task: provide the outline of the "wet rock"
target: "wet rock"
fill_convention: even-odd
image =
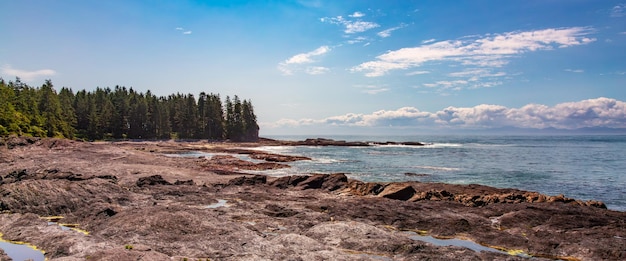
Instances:
[[[172,185],[172,184],[168,182],[160,175],[151,175],[153,176],[143,177],[138,179],[136,183],[137,186],[140,187],[158,185]]]
[[[408,172],[404,173],[405,176],[412,177],[425,177],[430,176],[429,174],[419,173]]]
[[[270,162],[291,162],[305,160],[312,160],[309,157],[297,156],[282,155],[267,153],[255,152],[251,152],[249,156],[254,159],[263,160]]]

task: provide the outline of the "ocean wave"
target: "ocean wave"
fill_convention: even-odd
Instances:
[[[422,147],[429,148],[436,148],[453,147],[462,147],[463,145],[464,144],[456,143],[431,143],[424,146]]]
[[[414,166],[411,168],[422,169],[436,170],[445,171],[456,171],[461,169],[459,168],[449,167],[431,166]]]
[[[256,150],[261,151],[269,153],[275,153],[277,154],[282,153],[289,152],[293,151],[293,146],[262,146],[258,147],[248,148],[245,149]]]

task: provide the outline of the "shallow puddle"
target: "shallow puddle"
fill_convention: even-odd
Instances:
[[[512,250],[506,251],[502,250],[481,245],[472,241],[453,238],[451,239],[440,239],[432,237],[433,236],[420,235],[414,232],[404,232],[408,234],[411,239],[425,242],[430,243],[437,246],[453,246],[464,247],[472,250],[477,252],[484,251],[500,253],[512,255],[522,257],[532,257],[519,250]]]
[[[42,251],[38,250],[31,246],[24,244],[19,244],[4,240],[0,238],[0,248],[12,259],[18,261],[24,260],[43,261],[45,260],[44,254]]]
[[[48,221],[48,225],[57,225],[64,231],[73,231],[81,233],[85,235],[89,235],[89,232],[85,230],[79,228],[79,224],[67,224],[59,223],[59,221],[64,218],[61,216],[53,216],[49,217],[40,217],[40,218]]]
[[[213,204],[208,205],[204,208],[210,208],[212,209],[222,207],[226,207],[227,200],[219,199],[218,198],[218,202]]]

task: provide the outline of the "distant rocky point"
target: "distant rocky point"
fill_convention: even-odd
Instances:
[[[261,142],[273,144],[277,143],[281,145],[302,146],[345,146],[356,147],[360,146],[365,147],[370,146],[393,145],[418,146],[430,145],[426,143],[412,141],[408,142],[401,142],[387,141],[383,142],[369,141],[352,141],[338,140],[323,138],[312,138],[306,139],[302,141],[281,141],[270,139],[265,138],[261,138]]]

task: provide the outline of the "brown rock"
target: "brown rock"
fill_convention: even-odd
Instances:
[[[295,175],[291,176],[286,176],[278,178],[268,183],[271,186],[277,187],[283,189],[296,186],[301,182],[309,178],[309,176],[303,175]]]
[[[158,185],[172,185],[172,184],[168,182],[160,175],[151,175],[153,176],[143,177],[138,179],[136,183],[137,186],[140,187]]]
[[[267,180],[267,176],[260,175],[256,175],[252,177],[250,177],[244,176],[235,178],[230,180],[229,179],[228,185],[242,186],[243,185],[251,186],[252,185],[258,185],[265,184]]]
[[[378,196],[386,198],[399,200],[403,200],[405,201],[410,199],[415,195],[416,191],[411,185],[408,185],[400,183],[392,183],[388,185],[387,184],[383,190]]]

